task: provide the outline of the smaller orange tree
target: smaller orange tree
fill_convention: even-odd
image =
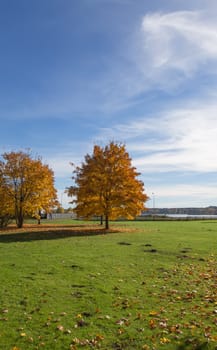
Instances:
[[[21,228],[23,225],[24,217],[28,215],[37,217],[41,209],[49,212],[52,207],[56,205],[57,201],[56,196],[56,190],[54,187],[54,175],[52,170],[45,164],[43,164],[40,158],[33,159],[28,152],[18,151],[20,152],[14,152],[4,153],[0,162],[0,202],[4,201],[4,207],[1,209],[10,214],[12,213],[16,220],[17,227]]]
[[[92,155],[86,154],[84,162],[79,166],[74,169],[73,176],[74,185],[67,189],[68,195],[74,197],[73,203],[75,204],[75,213],[79,216],[89,218],[95,215],[105,218],[105,228],[109,229],[109,220],[122,217],[131,219],[138,215],[145,209],[144,204],[148,200],[148,196],[144,192],[144,183],[137,178],[141,174],[136,171],[136,168],[132,166],[130,157],[126,150],[125,145],[113,142],[111,142],[103,148],[95,144]]]
[[[0,228],[6,227],[10,221],[14,216],[14,207],[12,198],[9,195],[7,191],[7,188],[4,179],[4,177],[1,171],[1,165],[0,167]]]

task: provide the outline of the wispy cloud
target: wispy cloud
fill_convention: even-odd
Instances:
[[[160,13],[149,14],[144,17],[142,22],[141,37],[142,42],[141,47],[143,51],[145,65],[140,60],[140,67],[143,68],[144,74],[148,74],[150,77],[154,76],[158,78],[163,77],[171,71],[183,74],[185,78],[195,74],[201,65],[207,65],[209,70],[211,62],[216,67],[217,49],[217,26],[216,21],[212,21],[204,12],[188,11],[181,11],[164,14]]]
[[[216,20],[209,11],[180,11],[164,13],[157,12],[149,13],[143,17],[131,36],[128,37],[127,44],[125,48],[122,42],[119,48],[123,51],[113,53],[112,65],[107,64],[107,74],[104,75],[102,81],[98,81],[100,88],[101,104],[98,108],[107,113],[126,109],[130,106],[134,106],[142,100],[147,93],[154,91],[163,91],[172,93],[181,89],[189,88],[189,82],[194,83],[195,94],[199,87],[203,92],[207,87],[197,86],[196,82],[199,75],[207,76],[212,74],[212,77],[217,74],[217,25]]]
[[[197,72],[201,72],[201,67],[204,67],[203,74],[212,73],[217,73],[217,25],[216,20],[210,17],[210,13],[202,11],[178,11],[165,13],[153,12],[143,16],[138,16],[137,26],[131,26],[123,35],[119,26],[111,50],[107,55],[98,55],[97,64],[93,60],[82,66],[84,73],[78,74],[76,67],[71,62],[52,70],[46,79],[40,79],[41,93],[33,91],[26,92],[25,96],[20,96],[16,99],[12,96],[7,103],[1,106],[0,111],[3,119],[24,119],[51,118],[55,117],[69,119],[81,114],[85,115],[104,116],[126,109],[137,104],[139,96],[155,89],[160,90],[171,90],[185,83],[188,84],[189,78],[195,77]],[[106,39],[108,33],[102,32]],[[118,44],[114,45],[117,40]]]
[[[137,97],[150,91],[179,89],[184,87],[188,87],[189,81],[197,80],[199,75],[212,75],[212,83],[216,86],[215,77],[217,70],[217,24],[208,11],[180,11],[167,13],[149,13],[143,17],[137,32],[132,35],[128,49],[123,51],[111,68],[108,63],[107,73],[103,75],[102,79],[95,82],[99,89],[100,102],[97,109],[108,113],[124,109],[137,103]],[[105,127],[101,129],[99,134],[94,136],[96,142],[106,142],[112,139],[126,142],[127,149],[133,158],[133,164],[144,174],[154,174],[191,172],[204,174],[217,171],[216,151],[217,145],[217,106],[215,94],[205,86],[200,86],[200,92],[194,83],[194,100],[187,96],[182,98],[177,107],[176,101],[169,101],[163,111],[159,109],[139,118],[127,117],[125,123],[111,123],[111,127]],[[217,192],[215,183],[187,184],[168,184],[166,182],[159,185],[153,184],[147,187],[148,195],[155,191],[157,203],[161,206],[164,202],[168,206],[204,206],[215,200]],[[56,164],[57,171],[67,171],[60,159]],[[97,89],[93,88],[96,94]]]
[[[216,205],[217,187],[217,183],[213,183],[209,184],[179,184],[155,186],[154,189],[154,194],[155,206],[158,207],[204,207],[212,205]],[[147,188],[148,192],[146,193],[150,196],[150,200],[147,204],[147,207],[151,208],[153,205],[153,197],[152,192]]]
[[[147,118],[145,117],[127,124],[118,124],[111,128],[102,131],[101,137],[119,140],[126,142],[128,150],[134,154],[134,163],[141,171],[145,170],[146,172],[159,171],[163,172],[172,171],[187,171],[210,172],[217,171],[216,153],[217,143],[217,117],[217,103],[209,101],[209,103],[201,104],[196,107],[190,107],[173,109],[160,113],[156,116]]]

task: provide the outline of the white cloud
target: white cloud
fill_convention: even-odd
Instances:
[[[216,205],[217,191],[217,183],[207,184],[209,185],[191,184],[185,184],[163,185],[154,186],[154,195],[155,207],[204,207],[212,205]],[[147,193],[151,200],[146,204],[149,208],[153,207],[153,194],[152,196],[153,191],[150,191],[147,187]]]
[[[207,62],[207,60],[215,60],[217,56],[217,26],[216,22],[210,22],[202,13],[194,11],[182,11],[165,14],[158,13],[146,15],[143,20],[142,25],[142,31],[144,35],[144,53],[149,55],[150,59],[149,62],[153,69],[176,69],[188,75],[197,69],[199,65]]]
[[[109,54],[99,58],[97,74],[93,78],[91,74],[96,67],[91,65],[86,74],[79,74],[73,66],[62,66],[59,70],[55,71],[42,83],[43,89],[36,100],[25,94],[25,101],[20,97],[16,99],[11,95],[10,109],[1,107],[2,118],[11,119],[29,119],[49,117],[56,117],[70,119],[82,113],[87,116],[93,114],[98,117],[107,116],[119,110],[123,110],[130,106],[137,105],[138,101],[133,98],[153,89],[171,89],[178,87],[181,83],[188,82],[188,78],[194,76],[204,64],[206,72],[217,72],[216,60],[217,56],[217,24],[215,18],[210,17],[210,13],[202,11],[178,11],[167,13],[149,13],[142,18],[138,17],[140,21],[135,29],[131,22],[124,38],[118,30],[114,42],[118,41]]]
[[[134,165],[141,171],[148,172],[156,171],[160,172],[175,171],[180,171],[209,172],[217,171],[217,161],[216,157],[217,141],[217,103],[211,101],[207,101],[195,107],[195,106],[177,109],[173,109],[159,113],[157,117],[140,119],[127,124],[119,124],[110,129],[102,130],[101,138],[107,138],[125,141],[128,150],[132,156]]]
[[[197,197],[206,196],[213,198],[217,198],[217,183],[209,185],[205,186],[204,185],[184,184],[176,184],[173,186],[168,186],[168,185],[161,187],[163,186],[156,186],[155,189],[156,193],[154,194],[156,195],[173,197],[190,196],[188,195]]]
[[[65,208],[72,207],[72,204],[70,203],[72,200],[72,198],[70,197],[68,197],[67,192],[66,194],[64,187],[63,189],[59,189],[57,190],[57,194],[58,200],[61,206]]]
[[[141,101],[146,99],[147,93],[159,91],[164,91],[172,93],[180,88],[188,88],[189,80],[198,79],[198,75],[208,76],[206,74],[212,74],[212,80],[217,73],[217,24],[216,19],[209,11],[180,11],[165,13],[152,12],[142,17],[137,27],[132,28],[132,34],[125,39],[125,44],[120,42],[119,51],[112,54],[112,59],[106,63],[106,70],[101,79],[97,80],[95,91],[100,98],[100,102],[97,102],[98,110],[105,114],[109,114],[121,110],[125,110],[129,107],[137,106]],[[196,82],[194,85],[194,94],[199,88],[204,91],[206,88]],[[148,96],[146,101],[149,103]]]
[[[131,43],[131,51],[128,58],[128,70],[125,71],[126,78],[124,78],[123,90],[126,95],[136,96],[138,94],[153,89],[173,90],[188,81],[188,79],[194,77],[200,70],[203,65],[207,72],[217,72],[216,62],[217,54],[217,24],[211,13],[203,11],[176,11],[178,12],[160,13],[156,12],[147,14],[143,17],[140,28],[135,34]],[[131,90],[126,88],[131,85]],[[119,68],[123,71],[123,66]]]
[[[62,178],[60,177],[65,177],[68,175],[69,177],[72,176],[72,172],[73,168],[72,167],[69,163],[70,163],[70,159],[65,157],[63,158],[54,157],[49,159],[49,165],[53,170],[56,176]]]

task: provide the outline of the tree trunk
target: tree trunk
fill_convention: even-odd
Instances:
[[[18,228],[22,228],[23,226],[23,222],[24,220],[22,210],[20,210],[18,215],[17,222],[17,226]]]
[[[19,203],[19,205],[16,201],[15,206],[15,217],[17,228],[22,228],[23,226],[23,220],[24,220],[23,216],[22,203]]]
[[[100,218],[100,225],[103,225],[103,215],[101,215]]]
[[[109,228],[109,218],[107,214],[105,217],[105,229],[108,230]]]
[[[41,223],[41,210],[39,210],[38,215],[39,215],[38,220],[38,225],[42,224]]]
[[[23,226],[24,217],[23,212],[23,205],[21,200],[18,206],[17,204],[16,213],[17,213],[16,222],[18,228],[22,228]]]
[[[17,203],[15,203],[15,219],[17,227],[18,227],[18,210]]]

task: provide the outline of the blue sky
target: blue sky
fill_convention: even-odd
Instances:
[[[125,143],[134,165],[140,172],[147,194],[152,198],[154,193],[156,207],[181,207],[217,205],[217,20],[217,0],[72,0],[9,0],[0,2],[0,121],[1,128],[0,153],[30,148],[33,154],[41,155],[44,162],[48,163],[55,173],[55,182],[61,203],[68,208],[68,199],[64,192],[65,187],[70,186],[72,170],[70,161],[79,165],[86,153],[91,153],[94,143],[104,145],[112,140]],[[152,206],[152,199],[146,204]]]

